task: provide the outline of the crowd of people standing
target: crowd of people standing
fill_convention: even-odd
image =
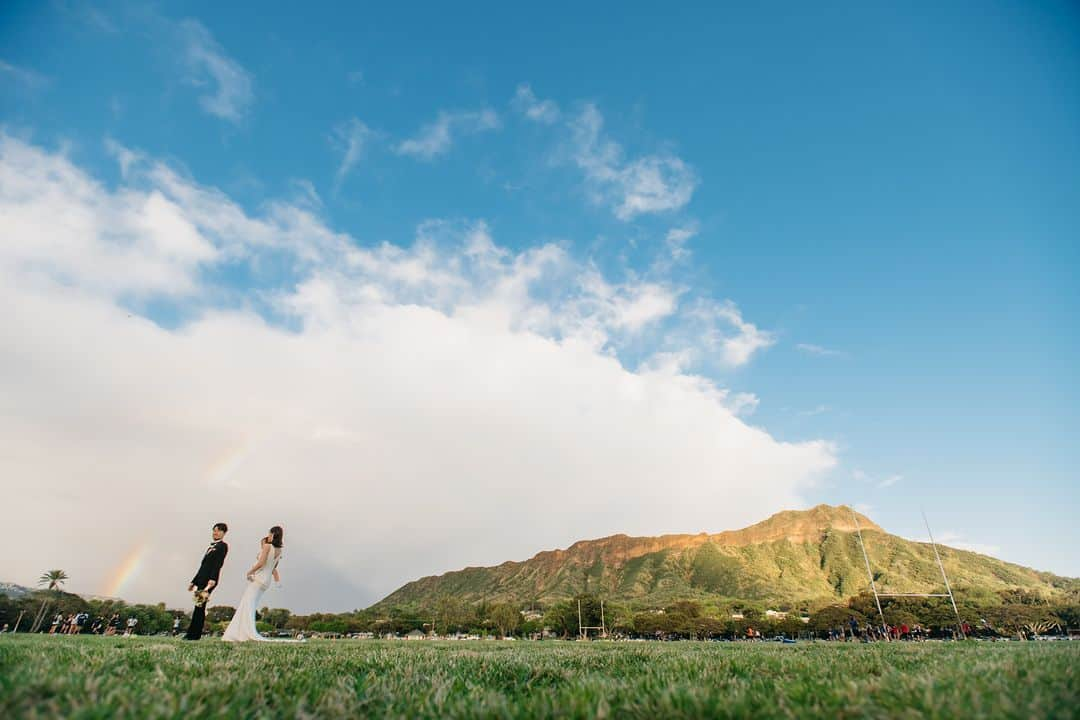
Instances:
[[[132,616],[123,621],[119,613],[113,613],[111,617],[107,619],[101,615],[91,619],[90,614],[85,612],[66,614],[58,613],[54,616],[48,635],[69,635],[88,634],[112,636],[117,635],[134,635],[138,624],[138,619]]]

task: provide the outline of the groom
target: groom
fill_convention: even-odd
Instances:
[[[228,551],[228,545],[222,540],[228,529],[226,523],[216,523],[212,529],[212,542],[203,557],[199,569],[189,585],[188,592],[200,591],[209,595],[217,584],[222,566]],[[185,636],[185,640],[197,640],[201,638],[205,621],[206,600],[195,605],[192,614],[192,618]]]

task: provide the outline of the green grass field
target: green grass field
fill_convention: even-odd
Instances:
[[[500,717],[738,718],[743,717],[1080,718],[1080,642],[1011,643],[831,644],[654,643],[315,641],[300,645],[228,645],[213,639],[189,645],[174,639],[22,636],[0,636],[0,718],[142,718],[345,717],[368,716],[413,718]]]

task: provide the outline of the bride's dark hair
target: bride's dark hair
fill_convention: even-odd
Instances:
[[[271,544],[276,548],[281,548],[283,545],[283,528],[280,526],[274,526],[270,529],[268,538]]]

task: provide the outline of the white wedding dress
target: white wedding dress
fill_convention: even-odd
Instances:
[[[271,546],[267,559],[262,568],[254,573],[245,590],[233,617],[223,635],[223,640],[227,642],[262,641],[273,641],[261,635],[256,628],[256,613],[263,595],[270,586],[273,577],[273,573],[281,559],[282,549]]]

